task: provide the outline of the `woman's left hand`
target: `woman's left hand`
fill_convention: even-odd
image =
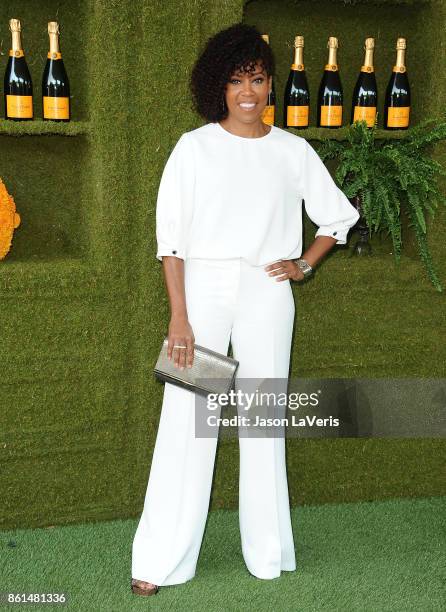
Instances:
[[[280,260],[268,265],[264,269],[268,272],[269,276],[276,276],[276,281],[282,281],[290,279],[297,281],[303,280],[305,277],[303,273],[294,261],[290,260]]]

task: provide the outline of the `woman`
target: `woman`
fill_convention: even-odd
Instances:
[[[278,127],[265,125],[261,118],[271,88],[275,65],[272,51],[255,27],[238,24],[221,31],[208,41],[192,72],[191,89],[197,111],[208,123],[181,135],[165,166],[159,187],[156,216],[157,258],[161,260],[171,309],[168,333],[168,355],[179,369],[192,366],[194,342],[225,354],[231,341],[234,358],[239,361],[236,384],[239,388],[243,380],[261,377],[287,380],[295,309],[290,281],[302,280],[336,243],[345,245],[348,232],[360,215],[338,188],[315,151],[304,139]],[[194,577],[209,506],[217,437],[194,437],[195,393],[166,382],[159,425],[143,512],[134,538],[132,552],[132,592],[142,595],[156,594],[160,585],[182,584]],[[284,437],[262,439],[239,436],[240,461],[239,514],[242,553],[249,572],[260,579],[272,579],[296,568],[287,484]],[[309,216],[319,227],[314,240],[302,257],[302,198]]]

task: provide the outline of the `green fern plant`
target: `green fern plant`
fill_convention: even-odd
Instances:
[[[369,236],[374,232],[385,231],[392,236],[393,250],[397,262],[400,261],[402,243],[401,230],[401,218],[402,210],[408,215],[409,223],[415,234],[421,259],[431,281],[439,292],[443,289],[434,267],[426,236],[426,214],[430,213],[434,217],[438,204],[446,205],[446,199],[436,183],[439,176],[446,176],[446,170],[429,155],[428,147],[446,138],[446,122],[432,119],[424,121],[406,131],[404,137],[390,140],[380,140],[376,138],[376,127],[367,128],[365,121],[356,122],[348,128],[348,137],[346,141],[338,141],[327,139],[318,149],[318,153],[323,161],[336,158],[339,162],[335,174],[335,179],[348,198],[360,196],[362,213],[369,229]]]

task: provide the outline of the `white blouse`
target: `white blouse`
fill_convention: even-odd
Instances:
[[[319,227],[315,235],[335,236],[337,244],[346,244],[348,230],[358,221],[359,214],[342,191],[338,188],[320,157],[305,139],[273,125],[267,135],[255,138],[242,137],[232,134],[217,122],[210,123],[182,134],[171,153],[164,168],[159,187],[156,209],[157,258],[161,261],[163,256],[175,256],[181,258],[225,258],[242,257],[254,266],[263,266],[281,259],[296,259],[302,254],[302,198],[308,215]]]

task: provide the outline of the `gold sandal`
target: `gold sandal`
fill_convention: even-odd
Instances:
[[[157,594],[159,590],[158,586],[144,581],[132,578],[131,585],[131,589],[133,593],[139,595],[144,596],[148,596]],[[145,585],[152,585],[150,586],[143,586]]]

